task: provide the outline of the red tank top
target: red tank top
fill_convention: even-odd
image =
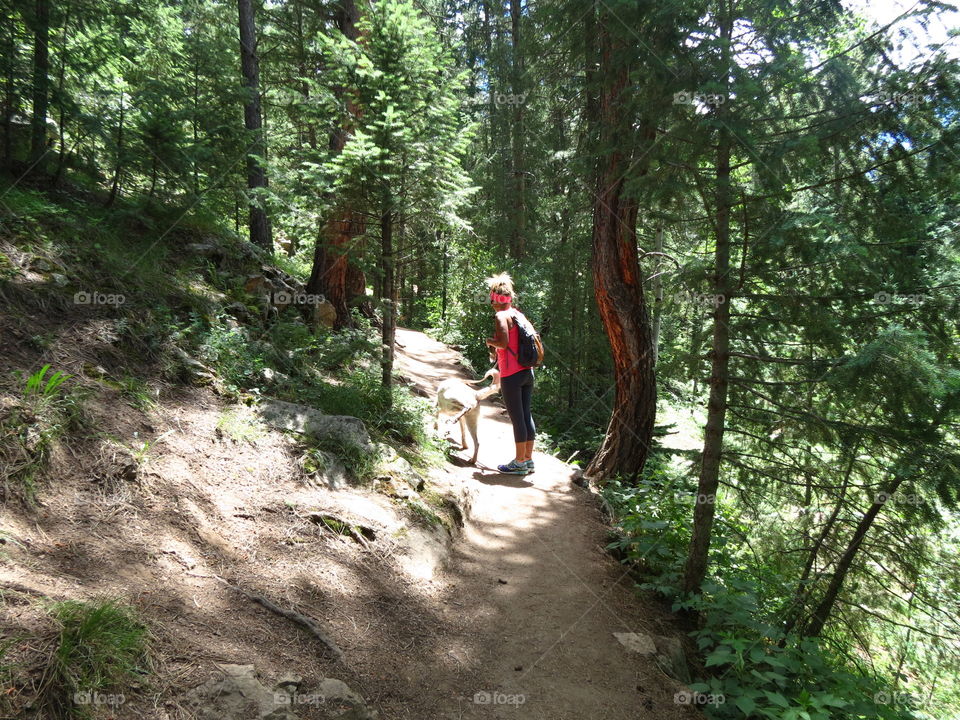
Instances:
[[[508,349],[497,348],[497,364],[501,379],[526,369],[519,364],[517,357],[519,342],[518,327],[515,318],[511,317],[511,324],[508,334]]]

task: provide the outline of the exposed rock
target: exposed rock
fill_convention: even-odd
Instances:
[[[256,678],[254,665],[238,665],[228,664],[221,666],[222,676],[212,678],[189,692],[186,699],[200,720],[297,720],[297,715],[292,712],[288,694],[282,691],[270,691]]]
[[[380,480],[385,482],[392,479],[401,481],[409,486],[414,492],[421,492],[425,486],[425,480],[412,466],[408,461],[401,456],[389,445],[385,443],[378,443],[376,447],[379,452],[381,459],[379,466]],[[409,495],[401,495],[402,498]]]
[[[670,676],[688,685],[692,680],[680,640],[674,637],[654,636],[654,640],[658,651],[655,659],[658,665]]]
[[[303,682],[303,677],[289,672],[282,675],[278,681],[275,687],[278,690],[286,690],[290,692],[294,692],[299,690]]]
[[[589,487],[589,478],[584,473],[583,469],[579,467],[575,467],[571,475],[571,482],[576,485],[585,488]]]
[[[49,259],[42,257],[34,257],[29,264],[29,269],[37,272],[48,273],[54,270],[54,266]]]
[[[651,636],[643,633],[613,633],[617,639],[628,651],[637,653],[646,656],[654,655],[657,651],[655,642]]]
[[[316,472],[331,490],[341,490],[349,485],[349,476],[344,465],[331,453],[321,450],[314,450],[313,456],[321,461],[322,466]]]
[[[376,531],[371,527],[355,519],[327,512],[315,511],[310,513],[305,517],[309,520],[338,534],[348,534],[360,543],[365,545],[367,541],[376,541]]]
[[[681,643],[677,638],[641,633],[614,633],[615,638],[630,651],[648,658],[652,656],[657,665],[666,673],[677,680],[687,683],[691,682],[691,678]]]
[[[252,319],[253,315],[248,307],[238,301],[225,306],[224,311],[241,321],[248,322]]]
[[[228,665],[220,665],[221,674],[188,692],[185,699],[199,720],[298,720],[297,710],[309,708],[309,717],[321,720],[377,720],[377,713],[369,709],[362,698],[343,682],[337,679],[324,678],[314,690],[302,689],[302,678],[285,673],[271,691],[258,679],[253,665]]]
[[[201,362],[190,356],[183,350],[177,346],[173,346],[173,352],[180,360],[186,374],[191,381],[201,384],[211,382],[215,377],[213,371]]]
[[[406,499],[418,497],[416,492],[408,484],[388,475],[377,479],[384,492],[390,496],[402,499]]]
[[[317,693],[323,696],[327,705],[333,710],[334,706],[346,707],[346,712],[338,715],[331,714],[330,717],[339,720],[377,720],[378,714],[367,708],[362,698],[354,692],[343,682],[337,679],[325,678],[318,686]]]
[[[261,371],[261,376],[266,383],[272,384],[285,382],[289,380],[289,376],[279,371],[274,370],[270,368],[263,368]]]
[[[205,257],[211,257],[223,255],[224,251],[216,242],[209,241],[198,243],[192,243],[188,244],[184,247],[184,251],[191,255]]]
[[[328,328],[333,328],[337,318],[337,313],[333,304],[325,299],[314,305],[313,319],[314,325],[318,326],[322,325]]]
[[[269,285],[267,278],[260,274],[255,274],[247,277],[244,284],[244,290],[249,293],[255,294],[261,291]]]
[[[372,454],[376,452],[364,423],[360,419],[350,416],[328,415],[318,410],[305,406],[274,399],[263,399],[258,407],[258,412],[266,423],[273,428],[297,432],[318,439],[333,437],[346,444],[356,446],[364,452]]]

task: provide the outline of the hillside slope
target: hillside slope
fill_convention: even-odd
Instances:
[[[607,530],[593,496],[571,483],[573,468],[538,453],[538,472],[529,478],[505,477],[489,470],[512,452],[508,426],[496,401],[484,404],[479,467],[454,462],[411,465],[382,441],[375,444],[383,456],[359,483],[327,454],[311,454],[311,440],[269,422],[259,395],[227,389],[207,372],[179,379],[130,347],[130,323],[141,321],[147,300],[134,293],[131,309],[76,302],[73,291],[85,281],[75,257],[2,245],[13,271],[1,286],[6,311],[0,316],[0,419],[4,501],[0,508],[0,632],[3,636],[1,717],[51,717],[49,672],[60,629],[50,610],[63,601],[117,599],[135,610],[152,636],[150,660],[113,693],[113,705],[71,705],[75,716],[162,719],[218,717],[443,719],[468,717],[581,718],[671,718],[697,715],[673,697],[682,688],[652,656],[626,650],[633,633],[671,637],[668,612],[638,599],[621,567],[603,551]],[[439,380],[466,371],[458,354],[419,332],[400,330],[396,373],[415,393],[430,398]],[[23,380],[46,364],[71,376],[59,391],[31,397]],[[198,298],[212,293],[197,281],[188,287]],[[34,454],[37,472],[25,473],[22,459]],[[54,408],[56,432],[40,420]],[[296,399],[296,385],[289,383],[282,397]],[[402,452],[415,460],[419,450],[407,443]],[[108,275],[99,287],[115,290]]]

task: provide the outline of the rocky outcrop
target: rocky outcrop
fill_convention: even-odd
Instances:
[[[304,688],[300,677],[285,675],[272,685],[267,685],[258,678],[254,665],[225,664],[220,666],[220,673],[186,693],[185,702],[200,720],[297,720],[302,716],[327,720],[377,720],[378,714],[366,706],[364,699],[338,679],[325,678],[314,688]]]
[[[317,440],[332,438],[371,454],[376,452],[364,423],[356,417],[329,415],[310,407],[268,398],[262,400],[258,406],[257,411],[266,424],[276,429],[297,432]]]

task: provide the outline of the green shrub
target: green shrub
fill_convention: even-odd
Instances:
[[[85,602],[71,600],[58,603],[52,607],[52,614],[60,622],[60,631],[56,646],[51,658],[43,694],[54,713],[60,717],[89,718],[98,705],[89,701],[98,692],[123,703],[124,683],[129,683],[146,672],[149,632],[131,608],[116,600]]]
[[[601,492],[614,516],[617,539],[607,547],[618,550],[625,563],[631,563],[643,578],[637,587],[674,599],[673,610],[695,611],[701,626],[692,634],[702,655],[705,672],[690,687],[695,701],[701,701],[708,717],[720,719],[835,720],[854,718],[889,720],[911,720],[922,716],[915,714],[909,696],[890,690],[889,682],[863,668],[851,666],[850,660],[813,640],[784,635],[779,613],[791,593],[776,571],[758,558],[747,560],[738,556],[726,538],[745,534],[733,520],[730,505],[724,497],[697,498],[693,478],[670,469],[663,454],[653,454],[640,480],[633,485],[612,480]],[[701,593],[688,598],[680,594],[680,579],[690,537],[689,525],[695,502],[716,502],[715,528],[711,546],[711,563],[715,579],[704,582]]]
[[[0,408],[0,475],[3,479],[3,498],[7,497],[12,489],[29,501],[35,497],[37,478],[47,465],[54,442],[68,431],[80,430],[88,425],[88,419],[85,409],[86,389],[73,386],[68,393],[64,384],[70,377],[60,372],[48,373],[51,366],[47,365],[24,379],[25,373],[17,371],[22,383],[22,401]]]

